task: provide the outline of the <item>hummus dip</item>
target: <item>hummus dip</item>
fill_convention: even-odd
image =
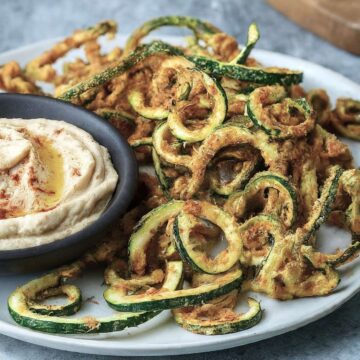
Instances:
[[[20,119],[0,119],[0,250],[8,250],[32,247],[52,242],[63,238],[80,230],[95,221],[105,209],[115,189],[118,180],[118,176],[112,164],[107,149],[96,142],[89,133],[65,122],[43,119],[24,120]]]

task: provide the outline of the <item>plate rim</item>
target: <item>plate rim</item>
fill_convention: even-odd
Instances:
[[[354,288],[349,294],[338,302],[333,304],[329,304],[322,312],[314,311],[308,315],[307,319],[300,322],[293,321],[289,326],[283,328],[275,326],[271,332],[259,333],[255,335],[250,334],[240,340],[235,337],[231,339],[223,339],[227,335],[216,337],[207,337],[209,340],[198,345],[193,342],[183,342],[179,345],[173,344],[147,344],[143,349],[136,348],[132,345],[127,345],[119,347],[113,346],[112,342],[120,343],[121,340],[106,341],[105,343],[102,339],[95,340],[89,339],[82,339],[77,337],[63,336],[43,333],[21,327],[15,324],[10,324],[0,320],[0,333],[7,336],[26,342],[31,342],[44,347],[49,347],[61,350],[84,353],[90,353],[89,350],[105,350],[100,352],[91,354],[115,355],[126,356],[155,356],[188,354],[206,352],[232,348],[249,344],[287,333],[307,325],[320,319],[328,315],[340,307],[360,291],[360,286]],[[74,344],[76,342],[76,349],[70,349]],[[173,351],[181,347],[181,352]],[[7,333],[2,332],[3,326]],[[46,344],[42,344],[41,340],[46,341]],[[21,337],[21,336],[30,337],[27,339]],[[106,348],[100,345],[107,344]],[[146,350],[146,354],[142,353]],[[66,344],[66,347],[61,347]],[[117,353],[112,352],[117,350]]]
[[[175,355],[215,351],[225,349],[241,346],[273,337],[292,331],[318,320],[336,310],[360,291],[360,282],[351,284],[351,291],[348,291],[344,297],[335,302],[326,304],[321,311],[315,310],[310,313],[302,321],[293,320],[284,327],[280,323],[273,327],[271,331],[259,332],[238,338],[235,336],[226,339],[226,335],[217,337],[206,337],[206,340],[200,343],[192,342],[183,342],[179,344],[174,343],[170,344],[147,344],[141,349],[135,348],[133,344],[124,344],[119,340],[85,339],[77,337],[63,336],[43,333],[25,328],[19,326],[0,319],[0,333],[13,338],[38,345],[57,349],[67,351],[108,355],[136,356]],[[298,57],[269,50],[257,49],[253,49],[253,55],[263,57],[279,57],[286,61],[294,61],[301,62],[304,68],[304,76],[306,79],[306,66],[325,72],[332,77],[334,81],[338,80],[354,88],[360,93],[360,85],[341,74],[333,70],[326,67]],[[16,48],[10,49],[4,52],[0,52],[0,57],[11,57],[18,58],[20,52],[33,52],[38,48],[51,46],[64,37],[56,37],[35,42]],[[160,36],[165,41],[179,43],[182,37],[174,36]],[[127,36],[123,34],[119,34],[115,37],[122,42]],[[113,344],[119,344],[122,346],[117,346]]]

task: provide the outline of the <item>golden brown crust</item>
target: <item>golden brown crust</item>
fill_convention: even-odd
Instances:
[[[190,143],[177,139],[169,129],[164,135],[162,149],[174,162],[160,158],[163,174],[168,182],[167,194],[163,192],[164,186],[152,175],[140,173],[139,190],[128,212],[116,223],[107,236],[104,243],[69,267],[60,269],[64,277],[76,277],[87,265],[101,262],[112,263],[114,268],[126,265],[128,239],[140,218],[151,210],[167,202],[169,196],[175,199],[185,199],[184,211],[196,217],[200,215],[203,202],[193,200],[206,200],[220,207],[224,206],[225,200],[222,195],[214,195],[210,179],[216,166],[223,185],[243,170],[246,161],[256,159],[257,166],[254,172],[268,170],[284,177],[296,189],[298,216],[293,228],[285,231],[269,253],[268,231],[259,223],[240,234],[247,258],[268,259],[260,270],[249,276],[244,288],[265,293],[278,299],[328,294],[336,287],[338,279],[335,271],[325,263],[326,258],[320,253],[301,247],[297,242],[301,232],[314,210],[314,204],[318,202],[318,194],[326,180],[331,166],[339,165],[345,169],[354,168],[349,147],[331,133],[339,133],[339,124],[344,127],[353,126],[359,122],[354,104],[348,99],[340,99],[333,111],[326,90],[316,89],[307,92],[300,84],[284,87],[259,84],[224,77],[219,79],[228,103],[222,136],[218,128],[202,141]],[[183,123],[190,129],[200,129],[205,125],[214,105],[215,86],[206,87],[200,71],[194,71],[194,65],[183,57],[173,57],[156,53],[103,85],[86,92],[75,102],[102,116],[106,111],[125,117],[125,122],[113,115],[106,118],[132,143],[143,138],[151,138],[158,121],[144,118],[135,112],[128,100],[129,94],[135,90],[144,95],[144,105],[151,108],[161,108],[167,111],[179,111]],[[56,96],[77,83],[117,63],[125,55],[119,47],[104,55],[97,40],[100,35],[107,33],[113,34],[116,28],[113,22],[105,22],[90,29],[78,31],[29,63],[24,71],[14,60],[0,67],[0,88],[10,92],[43,94],[34,81],[39,79],[54,84]],[[173,245],[172,233],[174,217],[154,235],[148,250],[149,271],[155,270],[151,275],[157,285],[163,281],[164,275],[161,269],[166,260],[181,259],[175,248],[168,252]],[[206,48],[193,43],[182,49],[185,54],[198,54],[228,63],[240,53],[236,38],[220,31],[207,37]],[[288,139],[267,135],[246,117],[249,94],[257,88],[259,100],[263,105],[262,116],[270,123],[276,123],[284,127],[300,127]],[[236,315],[233,310],[237,297],[237,291],[203,306],[184,312],[184,316],[197,316],[214,319],[219,318],[231,321]],[[284,199],[278,190],[270,188],[265,190],[253,198],[247,214],[249,218],[261,213],[278,217]],[[345,214],[351,203],[348,193],[357,192],[354,185],[352,189],[339,188],[329,219],[329,223],[359,232],[360,222],[357,217],[350,225]],[[200,223],[191,230],[201,249],[209,248],[222,237],[218,228]],[[63,73],[57,73],[51,65],[71,50],[84,46],[85,58],[65,63]],[[310,127],[305,131],[300,126],[305,117],[290,104],[304,97],[313,109]],[[185,277],[191,281],[194,287],[205,281],[216,281],[216,275],[199,275],[185,263]],[[151,164],[151,146],[147,145],[135,148],[137,160],[143,164]],[[275,88],[283,94],[286,102],[272,102],[270,97]],[[244,66],[261,67],[255,58],[248,58]],[[244,271],[251,274],[253,264],[243,262]],[[247,156],[242,158],[236,155],[245,148]],[[90,317],[87,322],[93,327],[98,326]],[[312,258],[312,265],[304,259],[304,254]],[[157,291],[156,287],[150,286],[146,291]],[[246,182],[234,190],[241,191]],[[126,287],[132,284],[126,280]]]

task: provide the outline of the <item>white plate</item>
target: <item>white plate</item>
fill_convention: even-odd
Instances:
[[[18,326],[14,323],[7,312],[6,303],[7,296],[18,286],[35,277],[36,274],[8,277],[0,277],[1,290],[0,295],[0,333],[31,343],[59,349],[86,353],[110,355],[163,355],[191,353],[218,350],[242,345],[278,335],[298,328],[329,314],[353,296],[360,288],[360,259],[349,265],[341,270],[342,280],[338,289],[329,296],[317,298],[300,299],[284,302],[273,300],[259,294],[252,295],[260,300],[265,311],[263,319],[257,326],[242,332],[227,335],[210,337],[193,334],[182,329],[173,322],[169,312],[164,312],[155,318],[137,328],[132,328],[118,333],[81,336],[65,336],[51,335],[29,330]],[[303,70],[305,74],[304,84],[307,89],[318,87],[326,88],[333,102],[338,96],[346,96],[358,98],[360,93],[360,86],[338,74],[321,66],[299,59],[267,51],[257,50],[252,54],[264,64],[280,66]],[[83,292],[84,299],[94,296],[99,305],[86,301],[78,316],[83,316],[90,313],[96,315],[112,313],[102,300],[102,293],[105,288],[101,286],[102,280],[100,273],[87,273],[78,282]],[[23,64],[50,47],[55,40],[38,43],[0,55],[0,64],[14,59]],[[349,236],[341,230],[325,227],[320,231],[320,237],[327,240],[323,250],[333,250],[349,241]],[[360,143],[348,142],[356,158],[356,164],[360,165]],[[180,42],[175,38],[163,38],[171,42]],[[124,37],[117,38],[123,44]]]

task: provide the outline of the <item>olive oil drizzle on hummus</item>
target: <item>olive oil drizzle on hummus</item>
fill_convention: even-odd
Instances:
[[[61,153],[58,151],[50,140],[44,137],[32,137],[27,134],[26,138],[30,141],[36,150],[37,157],[41,165],[42,173],[41,177],[32,170],[32,174],[29,179],[28,184],[36,193],[36,201],[33,208],[25,210],[21,206],[11,208],[3,214],[2,218],[14,218],[23,216],[34,213],[47,211],[55,208],[61,199],[64,188],[64,162]]]
[[[37,189],[40,193],[38,199],[38,211],[45,211],[56,206],[62,196],[64,187],[64,164],[62,155],[59,152],[53,145],[51,141],[45,138],[40,138],[36,145],[38,157],[46,173],[46,178]]]

